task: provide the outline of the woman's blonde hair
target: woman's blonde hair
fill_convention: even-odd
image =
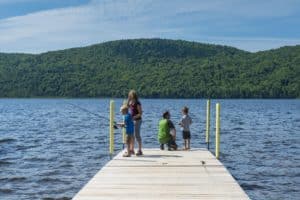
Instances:
[[[138,101],[138,96],[135,90],[130,90],[128,94],[128,100],[130,96],[136,101]]]

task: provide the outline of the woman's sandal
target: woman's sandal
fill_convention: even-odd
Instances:
[[[134,150],[130,150],[130,154],[134,155],[135,153],[135,151]]]
[[[136,156],[140,156],[143,155],[142,151],[140,149],[136,154]]]

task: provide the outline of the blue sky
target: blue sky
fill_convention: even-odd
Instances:
[[[233,46],[245,50],[254,52],[283,46],[300,44],[300,0],[0,0],[0,52],[14,52],[37,53],[74,47],[85,46],[110,40],[140,38],[158,38],[181,39],[200,42]]]

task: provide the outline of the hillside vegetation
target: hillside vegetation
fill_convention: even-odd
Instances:
[[[177,40],[153,39],[137,39],[135,40],[124,40],[108,42],[81,48],[76,48],[50,52],[36,55],[26,54],[10,54],[0,53],[0,97],[124,97],[131,88],[135,88],[142,97],[197,98],[300,98],[300,45],[253,53],[246,52],[235,48],[230,47]]]

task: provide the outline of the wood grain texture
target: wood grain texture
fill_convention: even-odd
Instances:
[[[219,200],[234,199],[239,200],[250,199],[223,165],[210,152],[205,149],[196,149],[189,151],[162,151],[158,149],[144,149],[144,155],[139,157],[133,156],[129,158],[122,158],[123,151],[117,155],[100,170],[79,192],[73,199],[76,200],[115,200],[119,199],[132,200],[140,199],[151,200],[157,199],[164,200],[184,199],[189,200],[196,199]]]

